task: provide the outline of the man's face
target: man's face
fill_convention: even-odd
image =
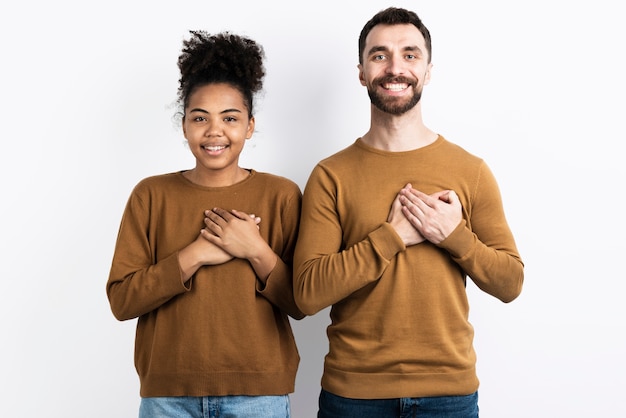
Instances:
[[[428,61],[429,57],[424,38],[420,31],[412,24],[401,24],[397,25],[378,25],[373,28],[366,38],[363,61],[358,67],[361,84],[367,87],[368,93],[372,103],[375,107],[384,112],[395,115],[401,115],[413,108],[419,103],[424,85],[429,82],[432,65]]]

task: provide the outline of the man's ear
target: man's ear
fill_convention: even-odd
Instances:
[[[424,85],[425,85],[429,83],[431,78],[431,73],[433,65],[432,63],[429,63],[427,69],[426,74],[425,72]]]
[[[363,70],[363,66],[362,64],[358,64],[357,67],[359,71],[358,77],[361,84],[361,85],[366,86],[366,83],[364,77]]]

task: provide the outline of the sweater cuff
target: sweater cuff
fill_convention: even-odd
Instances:
[[[369,234],[369,238],[374,248],[381,256],[387,260],[391,260],[396,254],[406,249],[406,246],[390,224],[385,221],[380,227]]]
[[[466,221],[462,220],[449,236],[439,244],[439,247],[448,251],[453,258],[461,259],[470,252],[474,241],[474,235],[466,226]]]
[[[179,255],[180,251],[175,252],[175,253],[163,260],[165,267],[168,271],[168,277],[178,277],[178,282],[184,289],[184,291],[190,291],[192,286],[192,282],[195,275],[194,273],[186,282],[183,280],[184,274],[180,265],[179,259]]]

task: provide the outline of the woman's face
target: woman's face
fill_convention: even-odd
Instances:
[[[204,175],[221,174],[232,171],[237,172],[239,156],[243,149],[245,141],[251,137],[254,131],[254,118],[250,117],[242,95],[239,90],[226,83],[204,85],[195,90],[190,96],[183,120],[183,133],[196,160],[196,169]]]

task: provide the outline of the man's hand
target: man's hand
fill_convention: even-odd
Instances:
[[[399,200],[402,206],[401,210],[406,218],[419,232],[425,239],[435,244],[439,244],[451,234],[454,229],[458,226],[462,219],[462,206],[456,193],[452,190],[444,190],[428,195],[414,188],[409,184],[399,192]]]
[[[394,200],[392,204],[391,209],[388,215],[387,222],[393,227],[404,243],[407,246],[418,244],[424,241],[425,239],[416,227],[413,226],[408,218],[403,213],[403,207],[400,199],[402,195],[399,193]]]

